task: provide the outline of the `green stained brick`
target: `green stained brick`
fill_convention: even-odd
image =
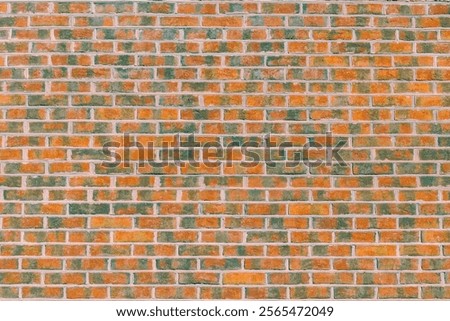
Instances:
[[[304,22],[303,17],[297,16],[290,16],[288,19],[288,25],[291,26],[302,27],[304,26]]]
[[[151,214],[153,211],[153,204],[151,203],[116,203],[112,205],[113,207],[113,212],[116,214],[130,213],[133,214]]]
[[[274,44],[270,42],[262,42],[260,43],[259,43],[261,51],[272,51],[274,48]]]
[[[324,290],[316,294],[312,297],[311,298],[309,287],[305,286],[301,286],[303,287],[292,287],[291,289],[291,293],[290,297],[293,299],[306,299],[310,300],[313,298],[325,299],[329,299],[331,296],[331,289],[329,288],[324,288]]]
[[[198,97],[195,95],[181,95],[180,97],[180,101],[175,103],[169,101],[168,102],[166,97],[161,97],[159,102],[161,106],[162,105],[168,106],[172,105],[177,106],[182,106],[189,107],[198,106]]]
[[[73,31],[71,30],[60,30],[59,33],[59,37],[60,39],[69,40],[73,39],[74,35],[73,37]]]
[[[63,218],[59,217],[49,217],[48,220],[48,228],[53,229],[59,228],[63,227],[64,223],[64,222]]]
[[[419,155],[420,159],[425,160],[450,160],[450,150],[448,149],[423,149],[419,151]]]
[[[196,91],[206,91],[207,87],[208,87],[209,83],[203,82],[196,82],[194,83],[189,83],[191,90]]]
[[[155,14],[157,13],[160,14],[167,14],[174,13],[175,5],[174,3],[164,3],[164,6],[162,6],[160,10],[156,10],[160,8],[154,5],[156,4],[152,2],[150,3],[138,3],[138,12],[143,12]],[[159,1],[159,3],[163,3],[162,1]],[[158,4],[158,2],[155,3]]]
[[[218,243],[226,243],[231,242],[229,233],[226,231],[216,231],[215,234],[215,242]]]
[[[396,164],[397,170],[397,174],[429,174],[436,174],[437,172],[437,168],[436,163],[398,163]]]
[[[284,293],[285,293],[284,289],[277,288],[271,287],[267,287],[266,290],[265,295],[265,299],[273,300],[278,299],[280,299],[284,297]],[[255,288],[246,288],[245,290],[246,296],[252,295],[251,294],[254,289]]]
[[[29,95],[28,98],[28,104],[31,106],[64,106],[68,105],[68,97],[66,96],[50,96],[50,97],[38,95]]]
[[[447,299],[448,297],[447,291],[448,287],[434,286],[425,287],[422,287],[422,293],[428,297],[430,297],[436,300],[437,299]]]
[[[0,287],[0,298],[9,299],[18,299],[19,297],[19,290],[18,288],[6,287]]]
[[[102,284],[104,283],[104,279],[102,275],[98,273],[93,273],[95,274],[91,274],[92,280],[93,283],[96,284]]]
[[[155,99],[153,95],[151,96],[147,96],[125,95],[117,95],[116,98],[116,104],[120,105],[121,106],[145,106],[154,105]],[[126,115],[122,117],[133,118],[134,109],[127,109],[126,111]]]
[[[256,26],[264,26],[264,17],[262,16],[251,16],[247,18],[249,22],[248,23],[249,25]]]
[[[182,187],[198,187],[199,185],[199,178],[197,177],[184,177],[182,183]],[[166,187],[172,186],[171,185],[173,181],[173,178],[166,177],[162,177],[160,178],[161,186]],[[190,204],[185,204],[188,205]]]
[[[160,133],[164,134],[167,133],[194,133],[197,131],[197,127],[196,123],[184,123],[180,126],[171,126],[171,124],[165,124],[159,123],[160,129]]]
[[[447,16],[442,16],[440,17],[439,18],[440,24],[440,28],[450,28],[450,18]]]
[[[352,221],[346,218],[337,218],[336,223],[337,230],[338,229],[350,229],[352,226]]]
[[[220,29],[208,29],[207,32],[207,39],[220,39],[220,38],[222,35],[222,30]]]
[[[49,79],[60,78],[69,76],[68,75],[67,68],[65,67],[59,67],[57,68],[39,68],[41,69],[34,68],[30,68],[30,73],[35,71],[36,70],[38,71],[42,74],[42,78]]]
[[[363,274],[362,272],[362,283],[365,284],[374,284],[374,274],[372,273],[368,273],[364,272]]]
[[[175,69],[171,68],[167,68],[163,69],[164,80],[165,79],[175,79]]]
[[[385,40],[394,40],[395,38],[395,29],[383,29],[382,31],[381,29],[382,37]]]
[[[446,259],[427,259],[427,261],[430,267],[427,267],[427,270],[441,270],[446,269]]]
[[[438,181],[438,177],[420,177],[420,185],[423,186],[436,186]]]
[[[152,276],[151,280],[145,278],[145,282],[141,281],[138,273],[137,272],[134,276],[134,284],[169,284],[173,282],[173,278],[172,273],[168,272],[155,272],[151,274],[153,275]]]
[[[247,78],[250,80],[279,80],[280,78],[277,73],[272,73],[269,75],[264,74],[261,69],[253,69],[249,70],[249,75]]]
[[[399,13],[403,15],[411,15],[413,14],[412,7],[408,5],[399,5],[398,8]]]
[[[193,229],[197,228],[196,219],[195,217],[186,217],[181,219],[180,226],[183,228]]]
[[[156,265],[157,269],[162,270],[192,270],[196,268],[197,264],[197,260],[195,259],[157,259],[156,261]]]
[[[217,273],[213,279],[209,278],[202,278],[202,274],[192,273],[183,273],[179,275],[179,283],[182,284],[219,284],[220,275]]]
[[[109,214],[110,209],[110,205],[108,204],[69,204],[69,214]]]
[[[230,3],[228,7],[228,12],[245,12],[243,5],[239,3]]]
[[[327,256],[328,254],[328,245],[316,245],[315,247],[314,245],[312,251],[313,255],[322,256]]]
[[[181,240],[176,237],[175,232],[167,232],[163,231],[165,232],[159,232],[158,235],[158,242],[174,243],[177,242],[192,242],[188,239],[181,239]],[[173,228],[173,223],[170,221],[168,221],[166,226],[161,227],[163,228]]]
[[[109,160],[109,157],[103,153],[103,150],[99,149],[72,149],[72,159],[75,160]]]
[[[338,234],[337,232],[335,238],[337,242],[351,242],[352,238],[352,232],[339,232]]]
[[[325,8],[322,14],[338,14],[342,12],[341,5],[337,4],[328,4]],[[307,3],[303,3],[302,6],[302,12],[305,13],[309,13],[312,11],[307,7],[312,6],[313,6],[312,2],[311,4]]]
[[[355,19],[355,23],[351,26],[360,27],[365,27],[369,25],[370,17],[366,17],[356,16]],[[339,26],[337,18],[333,17],[331,19],[331,26],[333,27],[337,27]]]
[[[275,166],[274,167],[270,166],[269,168],[266,163],[266,168],[267,174],[276,175],[276,174],[291,175],[299,175],[306,174],[308,170],[308,168],[302,163],[291,159],[288,161],[292,163],[292,165],[287,166],[286,162],[275,162]],[[286,199],[286,196],[283,196],[284,200],[296,200],[295,198],[291,199]],[[304,199],[305,193],[302,193],[302,199]]]
[[[0,186],[11,187],[21,187],[21,177],[9,176],[2,176],[4,177],[0,177]]]
[[[251,232],[247,232],[247,242],[252,243],[258,243],[263,242],[261,243],[282,242],[287,242],[288,240],[288,233],[286,232],[277,232],[273,231],[263,232],[259,232],[249,231]]]
[[[0,27],[13,27],[14,25],[15,19],[11,17],[3,17],[1,18],[0,19]]]
[[[117,37],[116,32],[118,32],[114,29],[97,29],[97,32],[101,32],[103,34],[103,38],[106,40],[115,40]]]
[[[359,163],[357,164],[353,164],[353,170],[354,174],[365,175],[376,175],[389,174],[393,174],[393,164],[391,163],[382,163],[377,164],[365,163]]]
[[[48,213],[43,213],[42,208],[42,204],[25,204],[25,214],[46,214]]]
[[[398,207],[396,211],[400,211],[402,215],[403,214],[415,214],[416,208],[417,207],[413,204],[398,204],[397,207]],[[393,214],[393,210],[390,204],[379,204],[378,207],[380,214],[386,215]]]
[[[177,65],[177,58],[174,56],[167,56],[163,57],[159,56],[144,56],[139,58],[139,64],[144,66],[157,64],[156,63],[157,60],[162,58],[165,61],[160,65],[163,66],[173,66]],[[135,49],[131,47],[130,47],[128,51],[133,52]],[[146,59],[150,59],[150,65],[146,60]],[[146,70],[148,71],[146,72],[150,71],[152,70]],[[180,58],[183,59],[183,58],[184,57]]]
[[[420,185],[424,187],[441,186],[450,186],[450,176],[440,176],[438,177],[420,177]]]
[[[2,193],[4,194],[4,198],[5,200],[30,201],[34,200],[37,201],[42,201],[43,199],[43,190],[27,190],[22,193],[20,191],[12,190],[6,190]]]
[[[375,288],[373,287],[354,287],[350,289],[349,287],[334,287],[333,290],[335,299],[366,299],[375,298]]]
[[[122,79],[127,79],[133,78],[132,75],[136,70],[136,69],[121,68],[119,67],[114,69],[118,77]],[[146,72],[148,72],[152,74],[152,76],[151,76],[153,79],[153,71],[151,70],[146,69]]]
[[[363,54],[363,53],[370,54],[371,52],[371,48],[369,43],[349,42],[344,44],[345,52]],[[363,79],[367,79],[369,76],[369,74],[363,75],[360,72],[359,78]],[[384,50],[388,51],[387,49]]]
[[[35,230],[34,235],[36,242],[41,243],[47,243],[51,242],[49,238],[49,235],[47,231],[36,231]],[[55,231],[53,232],[54,236],[51,237],[54,237],[56,239],[64,239],[66,234],[65,233],[64,231]],[[42,214],[42,211],[39,213],[37,214]]]
[[[35,282],[36,279],[35,274],[31,273],[20,273],[20,278],[19,276],[20,282],[21,283],[26,284],[30,284]],[[6,272],[2,272],[4,273],[0,273],[0,283],[3,283],[3,279],[4,280],[8,278],[8,273]]]
[[[244,29],[242,32],[242,39],[244,40],[248,40],[252,39],[252,34],[253,30],[251,29]]]
[[[415,41],[416,39],[416,33],[412,31],[407,31],[407,30],[402,32],[402,36],[404,37],[404,40],[411,41]]]
[[[416,218],[410,217],[401,217],[403,218],[399,218],[399,227],[403,229],[410,229],[415,228],[416,224]]]
[[[103,17],[89,17],[88,20],[88,25],[91,27],[100,26],[100,27],[104,25],[105,23],[105,18]]]
[[[64,177],[45,177],[41,176],[35,177],[32,176],[27,178],[26,183],[28,187],[40,187],[44,186],[48,187],[65,186],[66,184],[66,178]]]
[[[2,202],[2,206],[0,208],[0,214],[20,214],[21,212],[21,208],[20,204],[14,203]]]
[[[212,262],[207,259],[202,259],[200,260],[201,264],[201,269],[206,270],[237,270],[241,268],[241,261],[240,259],[232,258],[226,258],[216,262]],[[240,254],[241,256],[245,256],[247,254]]]
[[[72,99],[72,104],[75,106],[90,106],[88,107],[95,106],[108,106],[112,104],[109,101],[109,97],[97,95],[90,95],[88,100],[78,100]]]
[[[152,261],[148,259],[137,259],[138,264],[137,265],[136,269],[141,270],[151,270],[152,268]],[[117,267],[117,261],[116,259],[112,259],[111,262],[111,266],[113,270],[119,270],[124,269],[121,267]]]
[[[219,251],[219,247],[216,245],[180,245],[178,248],[178,254],[181,256],[208,256],[217,255]]]
[[[30,132],[35,133],[67,133],[68,129],[68,124],[66,123],[51,123],[53,124],[46,123],[37,122],[33,123],[29,123],[29,126]]]

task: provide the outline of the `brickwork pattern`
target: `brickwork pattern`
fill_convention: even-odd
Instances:
[[[450,95],[450,2],[344,1],[124,1],[34,2],[2,1],[0,7],[0,298],[104,299],[145,298],[172,299],[389,299],[450,299]],[[346,163],[315,167],[302,163],[289,169],[284,162],[293,150],[275,157],[274,167],[264,162],[250,167],[241,166],[241,153],[234,154],[229,166],[182,166],[172,163],[167,166],[140,165],[140,151],[131,147],[129,166],[105,167],[104,144],[113,141],[123,142],[126,133],[133,143],[155,143],[195,134],[198,141],[262,141],[267,133],[275,143],[291,141],[297,147],[309,142],[324,142],[327,130],[333,134],[333,145],[341,138],[347,143],[340,152]],[[313,149],[311,158],[321,158],[324,150]]]

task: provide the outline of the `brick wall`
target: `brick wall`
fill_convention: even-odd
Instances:
[[[0,298],[104,299],[109,298],[248,299],[450,298],[450,149],[450,58],[450,4],[445,2],[317,1],[191,1],[31,2],[0,1]],[[202,144],[257,143],[254,153],[261,159],[250,166],[241,159],[250,151],[237,148],[216,157],[219,165],[186,161],[207,156],[198,148],[190,155],[182,148],[179,161],[161,167],[151,160],[149,142],[160,148],[164,142],[185,142],[191,137]],[[340,141],[346,143],[329,162],[316,165]],[[283,151],[278,147],[267,152],[267,144],[293,143]],[[109,166],[119,156],[123,160],[115,166]],[[287,165],[299,155],[297,166]],[[162,159],[166,152],[154,151]]]

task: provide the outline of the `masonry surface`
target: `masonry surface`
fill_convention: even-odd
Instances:
[[[27,2],[0,1],[0,298],[105,299],[109,298],[208,299],[450,299],[450,94],[450,4],[445,2],[309,1],[195,1]],[[167,166],[139,165],[140,151],[131,147],[129,163],[107,168],[101,164],[111,158],[102,150],[105,142],[123,142],[126,133],[134,144],[160,143],[193,134],[201,142],[262,141],[268,134],[277,145],[290,140],[296,146],[284,154],[274,153],[275,167],[263,162],[251,167],[242,166],[240,153],[234,154],[230,166],[194,166],[171,163]],[[333,146],[339,139],[347,142],[340,152],[346,164],[287,167],[285,161],[296,147],[312,141],[324,144],[327,130],[333,134]],[[324,149],[312,149],[310,158],[321,159]]]

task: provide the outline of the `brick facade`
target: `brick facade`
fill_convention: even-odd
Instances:
[[[104,299],[108,298],[213,299],[359,299],[450,299],[450,93],[450,2],[337,1],[122,1],[36,2],[0,1],[0,298]],[[254,151],[261,161],[246,167],[241,158],[249,152],[235,147],[233,154],[218,155],[214,166],[204,163],[206,155],[197,148],[192,154],[204,160],[188,164],[185,148],[180,151],[180,160],[160,167],[149,159],[149,142],[160,148],[164,142],[186,141],[191,137],[202,144],[257,143]],[[331,164],[314,165],[339,141],[346,142],[339,152],[345,164],[338,163],[334,154]],[[275,144],[292,143],[285,151],[263,149],[267,142]],[[106,166],[113,154],[123,160],[116,166]],[[301,159],[296,166],[286,166],[297,154]],[[121,146],[105,150],[105,146],[114,142]]]

